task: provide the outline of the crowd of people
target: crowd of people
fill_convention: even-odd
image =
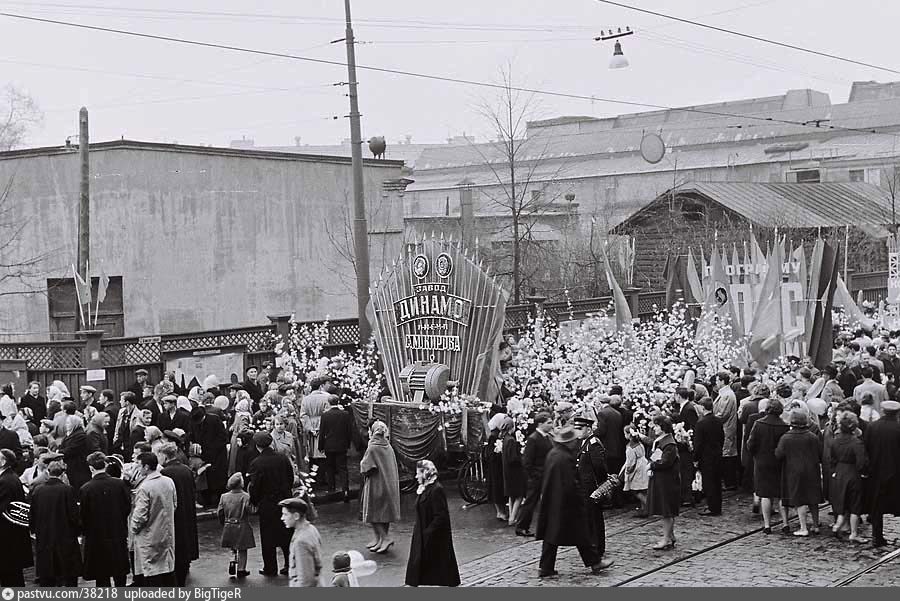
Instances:
[[[189,390],[177,389],[172,372],[156,385],[149,384],[147,370],[137,369],[133,385],[120,393],[81,385],[77,399],[71,397],[64,383],[57,381],[43,390],[37,381],[17,400],[12,384],[4,386],[0,399],[0,539],[0,586],[24,586],[24,569],[33,566],[39,586],[74,586],[80,578],[100,586],[125,585],[131,573],[133,586],[185,586],[191,562],[198,559],[197,510],[214,509],[222,526],[221,546],[234,552],[228,571],[236,582],[248,577],[248,550],[257,547],[250,515],[258,515],[262,566],[259,573],[267,577],[288,576],[291,586],[316,586],[322,573],[321,538],[311,522],[317,513],[311,499],[318,474],[325,473],[323,492],[333,492],[349,502],[347,454],[352,442],[364,451],[360,467],[362,516],[375,533],[368,547],[374,553],[387,553],[394,544],[388,528],[400,518],[399,478],[386,424],[372,420],[366,440],[329,377],[313,374],[304,381],[267,368],[248,368],[246,381],[222,386],[214,375]],[[355,582],[346,552],[333,557],[335,580],[338,586]],[[284,559],[279,570],[278,551]]]

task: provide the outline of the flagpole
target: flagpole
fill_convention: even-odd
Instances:
[[[847,286],[849,291],[848,276],[848,267],[849,245],[849,225],[845,225],[845,237],[844,260],[844,281]]]
[[[98,286],[98,290],[96,306],[94,318],[94,329],[96,329],[98,316],[99,314],[100,295],[99,290],[99,284]]]
[[[76,295],[76,299],[78,303],[79,311],[81,320],[81,324],[85,324],[83,306],[81,302],[81,296],[79,291],[78,274],[74,264],[72,265],[75,287]],[[90,327],[88,323],[88,328]]]

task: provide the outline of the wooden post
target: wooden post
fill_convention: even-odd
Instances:
[[[90,175],[88,110],[83,106],[79,112],[79,128],[80,182],[78,234],[77,244],[78,256],[78,273],[87,284],[90,290],[91,280],[88,270],[90,255]],[[90,304],[88,299],[81,299],[77,302],[86,303],[87,307],[86,312],[83,307],[77,318],[79,322],[76,329],[80,330],[90,328]],[[84,323],[86,318],[88,323]]]
[[[105,388],[106,380],[105,373],[100,377],[90,377],[95,375],[90,372],[104,369],[102,358],[102,342],[103,330],[82,330],[76,333],[85,337],[84,365],[88,373],[85,379],[86,382],[98,388]]]

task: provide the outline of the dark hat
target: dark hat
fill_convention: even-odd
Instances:
[[[253,441],[256,446],[262,448],[266,448],[272,445],[273,440],[270,434],[264,431],[259,431],[261,432],[256,432],[253,436]]]
[[[340,573],[349,572],[351,569],[351,559],[348,553],[344,552],[336,552],[333,556],[332,561],[333,565],[332,570],[335,573]]]
[[[594,424],[594,420],[590,419],[589,417],[583,416],[576,416],[573,420],[573,426],[586,426],[590,427]]]
[[[245,369],[245,373],[252,369],[257,369],[255,370],[259,371],[259,367],[255,365],[250,365]]]
[[[279,502],[279,506],[290,509],[289,510],[301,513],[305,515],[307,511],[308,507],[307,503],[302,499],[294,497],[295,498],[291,498],[285,499]]]
[[[191,421],[194,423],[198,423],[202,422],[206,415],[206,410],[202,407],[196,407],[190,412]]]
[[[145,375],[145,376],[149,375],[149,372],[145,369],[142,368],[135,371],[135,375]]]
[[[182,437],[178,434],[171,430],[166,430],[162,432],[164,437],[176,442],[181,443],[183,442]]]
[[[554,434],[553,439],[555,442],[562,443],[566,443],[571,442],[577,440],[578,436],[573,427],[569,426],[566,426]]]
[[[238,383],[234,383],[229,386],[229,390],[244,390],[244,388],[242,384]]]

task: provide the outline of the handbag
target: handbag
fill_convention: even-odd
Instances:
[[[598,486],[598,488],[591,494],[590,498],[596,503],[601,504],[609,501],[620,485],[620,479],[618,475],[614,474],[609,474],[606,480]]]

